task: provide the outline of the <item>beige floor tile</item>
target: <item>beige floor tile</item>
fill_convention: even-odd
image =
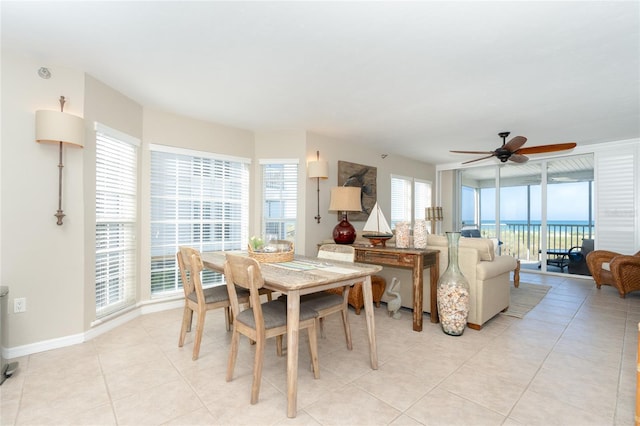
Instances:
[[[168,426],[183,426],[187,425],[194,426],[200,426],[215,425],[216,421],[211,414],[206,408],[202,407],[186,414],[181,415],[163,424],[163,425]]]
[[[548,397],[532,390],[527,390],[518,402],[510,414],[510,418],[523,424],[535,426],[547,426],[551,425],[566,426],[600,426],[613,424],[613,417],[600,412],[593,412],[585,410],[584,407],[574,406],[566,403],[554,397]]]
[[[313,404],[305,408],[305,411],[317,421],[322,424],[331,425],[384,425],[388,424],[401,414],[401,412],[382,401],[376,398],[367,392],[350,385],[344,387],[328,394]]]
[[[429,392],[436,384],[435,382],[429,383],[422,378],[415,375],[405,368],[400,368],[397,363],[390,362],[380,367],[378,370],[373,370],[359,378],[353,381],[353,385],[363,390],[400,411],[404,411]]]
[[[476,403],[479,405],[506,416],[518,400],[526,388],[527,384],[520,381],[512,381],[496,375],[465,365],[450,376],[438,387],[448,391],[463,398]]]
[[[433,390],[417,402],[404,413],[424,425],[461,426],[466,426],[470,425],[479,426],[490,426],[501,425],[506,417],[482,406],[438,387]]]
[[[566,362],[553,362],[555,357],[551,355],[549,363],[545,365],[533,380],[529,388],[531,391],[581,409],[588,412],[612,418],[615,410],[618,374],[616,370],[601,368],[594,363],[564,354],[556,354],[565,358]]]
[[[119,400],[166,383],[175,381],[181,379],[180,375],[169,361],[164,358],[157,358],[150,361],[126,365],[119,369],[105,373],[104,377],[112,399]]]
[[[23,393],[20,404],[20,410],[17,417],[17,424],[53,424],[62,423],[79,413],[91,410],[97,407],[109,404],[110,400],[104,380],[101,376],[94,376],[81,381],[75,381],[71,383],[60,381],[50,383],[39,391],[36,389]]]
[[[165,423],[182,415],[187,414],[203,406],[191,388],[180,378],[179,380],[169,382],[150,389],[142,390],[126,398],[112,401],[118,424],[127,425],[156,425]]]

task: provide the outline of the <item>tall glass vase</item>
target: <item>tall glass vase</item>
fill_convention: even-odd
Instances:
[[[469,295],[470,289],[469,283],[460,270],[458,262],[458,248],[460,232],[447,232],[448,246],[448,266],[443,275],[439,278],[437,286],[437,298],[438,312],[442,329],[447,334],[457,336],[462,335],[466,327],[470,304],[470,299]]]

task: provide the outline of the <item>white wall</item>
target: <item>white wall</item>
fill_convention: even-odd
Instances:
[[[39,109],[59,110],[59,96],[64,95],[67,99],[64,111],[83,117],[84,73],[53,64],[46,64],[53,74],[50,80],[41,79],[36,72],[43,64],[3,49],[1,92],[2,110],[1,151],[1,183],[2,211],[0,224],[2,231],[1,283],[10,287],[7,317],[8,326],[7,346],[12,347],[34,342],[77,334],[83,331],[84,289],[84,248],[83,149],[68,147],[64,149],[63,195],[64,225],[57,226],[55,215],[58,205],[58,146],[54,144],[40,144],[35,142],[35,111]],[[26,298],[27,312],[13,314],[13,300],[16,296]]]

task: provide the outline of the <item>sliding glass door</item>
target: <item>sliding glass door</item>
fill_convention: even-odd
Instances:
[[[583,155],[543,161],[530,161],[524,164],[496,164],[459,170],[461,229],[472,227],[480,229],[482,237],[499,239],[500,254],[513,256],[520,260],[523,268],[554,272],[567,273],[570,259],[568,254],[572,247],[580,247],[585,239],[592,239],[594,226],[593,209],[593,155]]]

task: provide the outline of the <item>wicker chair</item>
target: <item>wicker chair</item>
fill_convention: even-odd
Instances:
[[[588,267],[596,283],[597,289],[604,285],[611,285],[618,289],[621,298],[624,298],[627,293],[634,291],[640,290],[640,251],[632,255],[624,255],[610,251],[604,250],[595,250],[586,255],[586,259]]]

